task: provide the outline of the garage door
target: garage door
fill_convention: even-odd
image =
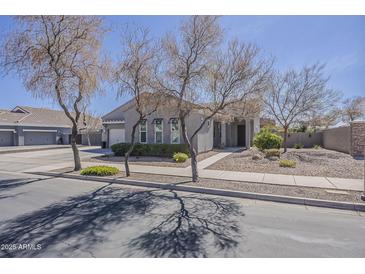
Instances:
[[[0,132],[0,146],[12,146],[13,144],[13,132],[3,131],[5,132]]]
[[[49,145],[56,144],[56,133],[52,132],[24,132],[24,144],[27,145]]]
[[[110,146],[117,143],[124,143],[125,141],[125,130],[123,129],[110,129],[109,132],[109,146]]]

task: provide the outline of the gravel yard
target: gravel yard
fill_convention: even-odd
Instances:
[[[252,159],[252,150],[246,150],[242,152],[232,154],[220,160],[207,168],[208,169],[220,170],[239,171],[252,172],[281,174],[330,177],[349,178],[359,179],[364,178],[364,160],[358,160],[354,159],[349,155],[344,153],[323,149],[288,149],[287,153],[281,155],[281,159],[287,159],[296,161],[296,168],[291,168],[279,167],[279,163],[278,159],[266,159],[266,158],[255,160]]]
[[[141,157],[131,156],[129,159],[130,164],[133,165],[147,165],[151,166],[174,167],[178,167],[182,168],[190,166],[190,158],[185,162],[183,163],[179,163],[175,162],[172,158],[160,157],[151,157],[145,156]],[[117,162],[119,163],[124,162],[124,157],[118,156],[104,156],[100,157],[95,157],[90,159],[90,161],[103,163],[110,162],[114,163]],[[200,153],[197,157],[198,161],[201,161],[212,156],[217,154],[219,152],[213,151],[209,151],[204,153]]]
[[[152,174],[136,173],[131,173],[130,179],[157,182],[169,184],[181,184],[201,187],[222,189],[249,192],[279,195],[310,198],[328,200],[352,202],[361,202],[361,192],[357,191],[344,191],[336,193],[330,192],[331,190],[309,187],[287,186],[258,183],[253,183],[232,181],[209,179],[201,179],[198,183],[194,183],[187,177],[169,176]],[[53,171],[55,172],[66,172],[70,174],[80,174],[69,169],[61,169]],[[120,172],[119,174],[106,178],[126,178],[124,172]]]

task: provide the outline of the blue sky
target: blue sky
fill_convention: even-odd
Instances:
[[[330,77],[329,86],[342,92],[347,97],[358,95],[365,95],[365,16],[225,16],[220,19],[221,23],[227,34],[227,38],[237,38],[242,41],[255,43],[262,49],[264,55],[274,57],[276,61],[275,66],[279,69],[298,68],[318,62],[327,63],[326,71]],[[117,57],[119,53],[120,33],[121,26],[127,23],[149,27],[156,38],[169,31],[173,32],[177,29],[183,17],[177,16],[106,16],[104,21],[116,30],[107,34],[104,41],[104,47],[111,55]],[[57,108],[57,105],[50,102],[34,98],[26,91],[21,82],[16,76],[0,77],[0,91],[2,95],[0,101],[0,108],[8,109],[18,105],[24,105]],[[94,97],[91,108],[98,114],[105,114],[125,101],[129,98],[117,98],[115,89],[107,88],[103,95]],[[0,35],[3,35],[12,28],[12,18],[5,16],[0,16]]]

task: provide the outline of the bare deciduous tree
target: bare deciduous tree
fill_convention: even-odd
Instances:
[[[341,116],[341,111],[339,108],[335,107],[334,108],[327,112],[322,114],[314,114],[308,122],[307,120],[305,124],[306,124],[310,127],[315,128],[313,129],[320,128],[318,129],[324,128],[326,129],[338,123],[339,119]]]
[[[84,106],[84,108],[82,112],[82,118],[83,128],[79,128],[81,132],[86,135],[88,146],[91,146],[91,140],[90,136],[97,133],[97,132],[101,130],[102,126],[102,121],[100,115],[96,114],[96,113],[89,110],[88,111],[88,106]]]
[[[193,144],[197,135],[207,122],[229,105],[243,101],[263,90],[268,75],[269,69],[266,62],[259,62],[258,57],[258,49],[251,45],[241,44],[235,40],[230,43],[225,51],[219,50],[222,35],[222,31],[217,21],[217,17],[211,16],[191,16],[181,27],[181,37],[177,38],[167,37],[164,41],[163,47],[166,54],[166,61],[163,65],[166,70],[163,75],[162,87],[177,100],[176,104],[179,114],[179,120],[181,124],[182,135],[191,155],[192,182],[198,181],[197,154]],[[187,132],[186,119],[194,110],[204,114],[204,118],[196,124],[192,132]]]
[[[18,25],[18,29],[9,35],[3,45],[1,55],[1,66],[5,72],[14,72],[19,75],[27,89],[35,96],[41,98],[49,98],[57,102],[72,123],[71,144],[74,156],[75,170],[81,170],[79,153],[76,143],[76,137],[79,131],[79,123],[83,105],[87,104],[94,92],[98,89],[101,77],[100,48],[104,31],[101,18],[93,16],[22,16],[16,18]]]
[[[159,80],[160,83],[167,92],[176,98],[180,124],[184,141],[189,147],[191,156],[193,181],[197,181],[198,177],[198,173],[196,165],[196,152],[189,138],[186,126],[186,119],[193,106],[192,102],[196,101],[197,90],[198,86],[208,67],[210,57],[216,46],[220,42],[222,35],[222,31],[217,21],[219,17],[211,16],[192,16],[180,26],[180,36],[176,37],[169,35],[163,40],[164,60],[160,67],[163,71],[162,76]]]
[[[288,129],[292,124],[305,121],[310,119],[310,117],[317,116],[326,112],[336,105],[339,99],[339,92],[327,88],[328,78],[324,77],[323,73],[324,65],[315,64],[314,66],[305,67],[300,71],[290,70],[283,74],[278,74],[274,76],[264,99],[267,113],[277,121],[284,128],[284,152],[287,152],[287,137]]]
[[[122,59],[118,65],[116,70],[115,77],[116,81],[119,86],[119,95],[125,95],[125,94],[133,96],[133,107],[138,114],[138,118],[134,122],[132,127],[130,147],[126,153],[124,160],[126,176],[130,176],[130,170],[128,161],[136,142],[135,138],[137,126],[150,115],[157,111],[160,103],[160,97],[153,87],[154,85],[156,63],[158,60],[158,49],[153,40],[150,38],[148,29],[139,28],[135,30],[123,35],[122,46]]]
[[[344,122],[348,123],[357,119],[360,119],[365,118],[365,97],[361,96],[356,96],[358,97],[354,97],[346,99],[343,103],[342,113],[342,117]]]

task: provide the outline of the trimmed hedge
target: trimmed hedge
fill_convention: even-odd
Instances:
[[[190,154],[188,149],[188,145],[184,144],[142,144],[136,143],[131,154],[133,156],[148,156],[169,157],[173,157],[174,154],[180,152],[187,154],[189,156]],[[124,156],[126,152],[127,152],[131,145],[128,143],[120,143],[110,146],[115,156]]]
[[[82,175],[101,176],[110,176],[119,173],[119,169],[115,167],[105,166],[93,166],[84,169],[79,173]]]

